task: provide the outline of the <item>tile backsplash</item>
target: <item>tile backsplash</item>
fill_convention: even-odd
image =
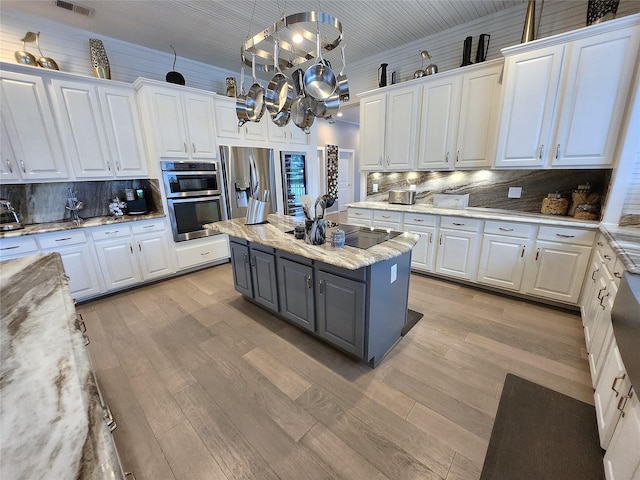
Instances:
[[[109,215],[108,203],[117,195],[124,202],[124,189],[144,188],[149,211],[163,211],[158,180],[154,179],[141,179],[139,180],[128,180],[76,182],[12,184],[0,184],[0,198],[9,200],[24,224],[44,223],[70,220],[69,211],[65,209],[69,187],[75,193],[78,200],[84,202],[84,208],[79,212],[80,218],[89,218]]]
[[[379,172],[367,174],[367,201],[387,201],[389,189],[409,189],[410,185],[416,185],[416,204],[432,204],[434,194],[443,193],[469,194],[469,207],[495,208],[527,212],[540,212],[542,200],[550,193],[555,192],[570,200],[572,191],[579,185],[590,183],[592,192],[601,194],[601,205],[605,203],[611,176],[611,169],[595,169],[591,170],[486,170],[439,172]],[[522,187],[521,198],[507,198],[509,187]],[[378,184],[378,193],[373,193],[373,184]]]

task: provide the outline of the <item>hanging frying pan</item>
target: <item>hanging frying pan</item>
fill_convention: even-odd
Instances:
[[[279,45],[277,41],[274,44],[274,66],[275,72],[268,85],[265,94],[265,101],[266,107],[272,117],[284,111],[288,111],[294,99],[294,91],[292,86],[289,82],[287,77],[280,69],[278,56],[279,50]]]
[[[259,82],[255,73],[255,53],[252,60],[252,69],[253,83],[246,95],[247,100],[246,111],[249,121],[255,122],[259,122],[264,112],[265,108],[264,96],[265,90]]]
[[[244,79],[245,75],[244,62],[244,57],[243,60],[243,65],[241,70],[240,83],[240,94],[236,98],[236,112],[238,120],[238,127],[242,127],[249,119],[247,113],[247,99],[246,94],[244,88]]]
[[[172,83],[181,85],[185,85],[185,80],[182,74],[176,71],[175,72],[175,67],[177,56],[176,50],[171,44],[170,47],[174,53],[173,70],[166,74],[166,80],[168,83]]]

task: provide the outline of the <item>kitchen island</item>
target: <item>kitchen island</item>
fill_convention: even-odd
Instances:
[[[245,225],[243,218],[205,225],[209,229],[229,235],[235,288],[246,298],[319,338],[375,367],[389,350],[400,340],[407,317],[411,251],[420,236],[405,232],[392,239],[366,249],[352,247],[334,248],[328,243],[321,245],[310,245],[290,234],[296,222],[294,218],[275,214],[269,216],[267,224]],[[328,228],[327,237],[332,233]]]
[[[67,479],[124,479],[110,429],[103,416],[103,409],[85,345],[87,337],[78,329],[84,325],[78,320],[59,253],[24,257],[0,262],[0,294],[2,298],[2,318],[0,324],[1,361],[0,408],[0,478],[9,479],[46,478]]]

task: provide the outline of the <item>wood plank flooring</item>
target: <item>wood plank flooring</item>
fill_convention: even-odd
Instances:
[[[225,264],[80,305],[91,342],[89,349],[100,387],[118,422],[114,437],[126,471],[133,471],[138,480],[335,479],[413,479],[470,480],[479,478],[505,376],[508,371],[591,404],[593,395],[579,314],[498,295],[425,276],[412,274],[409,307],[425,314],[375,370],[363,365],[247,301],[233,289],[230,264]]]

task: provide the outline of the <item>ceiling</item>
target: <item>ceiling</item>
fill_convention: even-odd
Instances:
[[[54,0],[2,0],[2,7],[45,17],[75,27],[161,51],[171,53],[169,45],[173,45],[179,56],[230,70],[238,70],[240,63],[240,46],[249,36],[253,36],[277,21],[284,15],[313,10],[329,12],[342,22],[348,59],[362,59],[406,44],[470,21],[525,2],[527,0],[64,0],[74,4],[94,9],[93,17],[88,17],[57,7]]]

